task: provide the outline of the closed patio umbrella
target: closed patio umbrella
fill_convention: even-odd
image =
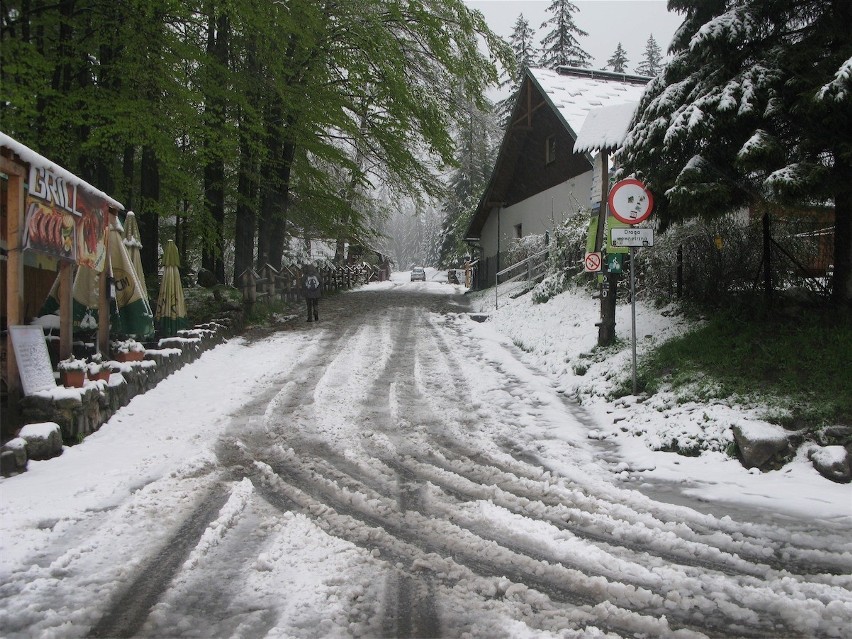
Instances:
[[[149,297],[142,267],[141,256],[141,236],[136,218],[133,211],[128,211],[124,226],[124,235],[123,242],[127,250],[128,255],[135,269],[140,288],[140,294],[149,302]]]
[[[157,302],[155,317],[158,331],[161,337],[173,336],[177,334],[177,331],[185,328],[187,324],[187,315],[183,290],[179,272],[180,258],[177,248],[173,240],[168,240],[163,256],[163,274]]]
[[[120,224],[110,226],[109,252],[111,272],[115,287],[117,314],[112,314],[112,332],[140,339],[147,338],[154,333],[153,316],[147,296],[124,244]]]

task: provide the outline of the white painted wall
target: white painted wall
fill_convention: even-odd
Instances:
[[[592,170],[535,195],[500,211],[500,252],[506,251],[515,235],[514,226],[521,223],[523,236],[543,233],[562,223],[568,213],[572,214],[581,208],[589,208],[589,195],[592,183]],[[497,254],[497,208],[493,208],[482,230],[481,243],[484,257],[491,257]]]

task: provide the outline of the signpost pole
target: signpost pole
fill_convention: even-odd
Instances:
[[[636,302],[635,279],[635,267],[634,256],[635,250],[633,246],[629,246],[630,266],[630,279],[631,295],[632,317],[632,390],[634,397],[637,393],[637,365],[636,342]]]

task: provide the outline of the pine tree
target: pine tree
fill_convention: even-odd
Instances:
[[[626,52],[623,48],[621,42],[619,42],[613,56],[609,59],[605,68],[609,67],[613,72],[626,73],[628,60],[626,54]]]
[[[664,225],[697,213],[711,218],[743,206],[763,207],[767,204],[789,202],[812,206],[832,199],[835,207],[834,278],[831,292],[836,302],[852,307],[852,148],[848,143],[852,135],[852,4],[844,0],[713,0],[671,0],[670,7],[687,15],[672,44],[673,59],[649,86],[640,103],[636,120],[621,154],[625,173],[639,172],[657,196],[656,212]]]
[[[505,126],[510,116],[525,69],[532,67],[539,53],[535,43],[535,32],[521,13],[515,23],[512,34],[509,40],[509,45],[513,54],[515,64],[514,68],[506,71],[506,79],[501,83],[500,88],[510,87],[509,96],[497,103],[497,113],[501,123]]]
[[[662,68],[662,52],[651,33],[647,41],[644,52],[644,56],[640,64],[636,67],[635,72],[640,75],[651,77],[658,75]]]
[[[540,25],[541,30],[550,26],[551,30],[542,39],[542,54],[538,63],[542,66],[553,69],[562,66],[586,67],[590,65],[591,55],[582,49],[577,37],[584,37],[589,35],[575,24],[573,14],[578,11],[577,6],[567,0],[553,0],[547,10],[552,15]]]

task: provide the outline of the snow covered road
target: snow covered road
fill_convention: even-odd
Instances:
[[[596,425],[543,375],[522,364],[516,353],[467,317],[460,287],[396,279],[321,301],[319,324],[297,324],[257,340],[236,339],[213,350],[122,410],[96,434],[52,461],[32,463],[29,473],[0,482],[0,631],[4,637],[636,637],[844,637],[852,626],[852,542],[845,527],[781,517],[773,522],[748,522],[656,501],[613,479],[618,451],[586,436]]]

